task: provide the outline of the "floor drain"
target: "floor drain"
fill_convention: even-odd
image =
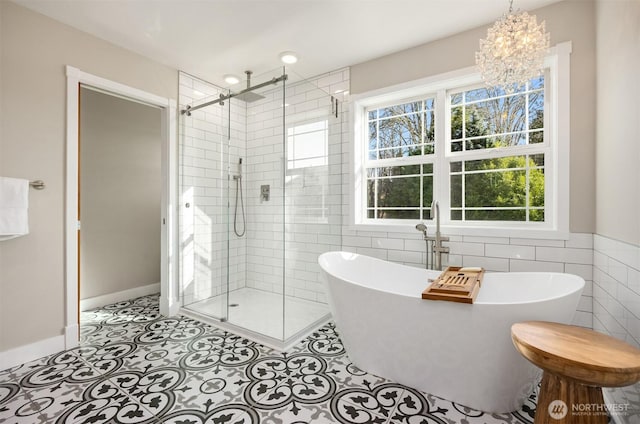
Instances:
[[[229,307],[237,307],[240,305],[237,303],[233,303],[229,304]]]

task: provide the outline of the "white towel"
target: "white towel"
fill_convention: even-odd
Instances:
[[[25,179],[20,179],[5,177],[0,177],[0,240],[5,240],[25,235],[29,233],[28,224],[28,205],[29,181]]]

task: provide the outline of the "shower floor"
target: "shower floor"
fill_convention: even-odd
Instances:
[[[229,314],[227,318],[229,323],[275,339],[286,340],[292,337],[329,316],[330,312],[328,305],[303,299],[285,296],[283,300],[283,295],[250,288],[242,288],[229,293],[229,305],[238,305],[228,307]],[[226,304],[226,293],[187,305],[186,309],[201,314],[218,318],[223,317],[223,309]],[[284,299],[284,313],[282,305]]]

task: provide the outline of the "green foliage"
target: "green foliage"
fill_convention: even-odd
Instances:
[[[507,221],[516,220],[523,221],[527,219],[525,210],[508,208],[544,207],[544,173],[542,169],[537,168],[534,160],[525,156],[513,156],[468,162],[465,165],[466,170],[473,170],[479,173],[465,174],[465,192],[462,192],[462,180],[460,176],[451,180],[452,207],[460,207],[463,194],[466,208],[474,208],[489,207],[498,209],[466,210],[465,220],[502,220]],[[543,212],[535,210],[530,213],[529,219],[533,221],[544,220]],[[526,169],[527,163],[529,167],[529,184],[527,188]]]
[[[451,175],[451,219],[462,219],[461,209],[464,200],[466,220],[515,221],[544,221],[544,155],[527,156],[522,155],[458,162],[458,172],[464,167],[465,174]],[[542,94],[534,92],[526,96],[501,97],[487,91],[486,100],[466,105],[453,105],[451,111],[451,148],[453,152],[498,148],[505,148],[526,142],[525,134],[528,129],[529,143],[533,144],[543,142],[543,108],[537,108],[529,119],[524,112],[527,101],[531,105],[542,105]],[[426,214],[432,199],[433,189],[432,164],[374,168],[369,176],[368,207],[374,207],[376,194],[378,208],[397,208],[393,210],[378,210],[375,219],[424,219],[428,216],[420,216],[421,208]],[[416,102],[379,109],[376,138],[379,158],[405,157],[433,153],[433,145],[426,144],[434,141],[433,115],[424,114],[421,103]],[[525,207],[540,209],[530,209],[527,219]],[[527,167],[529,174],[527,185]]]

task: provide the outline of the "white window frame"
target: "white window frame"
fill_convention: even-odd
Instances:
[[[564,42],[553,47],[545,59],[545,113],[544,123],[545,135],[545,222],[479,222],[467,223],[450,220],[449,188],[451,178],[434,178],[434,198],[440,203],[442,232],[448,235],[492,236],[552,239],[569,239],[570,117],[570,64],[571,42]],[[436,104],[445,106],[436,106],[437,111],[449,111],[447,91],[475,85],[482,81],[476,67],[471,67],[352,96],[351,119],[353,133],[350,160],[350,190],[349,229],[362,231],[415,232],[414,227],[420,220],[401,219],[375,220],[366,218],[366,174],[365,169],[368,141],[367,108],[385,104],[397,103],[436,93]],[[472,152],[448,152],[450,117],[447,113],[435,112],[436,151],[433,169],[448,169],[450,161],[472,159]],[[533,147],[519,146],[504,150],[484,151],[477,153],[484,158],[525,154]],[[434,223],[426,220],[427,225]]]

